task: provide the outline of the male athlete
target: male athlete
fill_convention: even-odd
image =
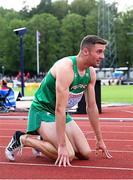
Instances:
[[[26,134],[19,131],[16,132],[12,138],[5,151],[6,157],[10,160],[15,160],[14,152],[23,146],[31,147],[42,152],[46,156],[50,158],[55,160],[55,164],[61,166],[70,166],[70,163],[75,157],[81,159],[88,159],[91,153],[90,147],[85,136],[81,130],[71,116],[67,113],[68,109],[74,106],[81,100],[83,93],[85,94],[86,103],[86,107],[88,115],[88,118],[94,131],[97,140],[96,147],[97,150],[102,150],[103,154],[108,158],[112,157],[108,151],[102,137],[99,121],[99,116],[95,98],[95,93],[94,88],[96,80],[96,73],[94,67],[98,66],[104,57],[104,53],[107,43],[104,39],[94,35],[89,35],[84,37],[80,45],[80,49],[79,53],[75,56],[66,57],[56,62],[48,72],[46,76],[41,83],[39,88],[36,93],[29,112],[28,119],[28,125]],[[42,138],[42,140],[37,140],[33,134],[37,132]]]

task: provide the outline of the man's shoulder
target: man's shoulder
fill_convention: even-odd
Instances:
[[[65,58],[61,58],[61,59],[56,62],[58,62],[62,64],[71,64],[72,63],[72,59],[69,57],[63,57]]]
[[[55,77],[59,76],[57,77],[62,78],[60,77],[64,78],[65,76],[65,79],[70,79],[71,82],[73,78],[73,73],[72,60],[68,57],[66,57],[61,59],[57,62],[56,63],[51,70],[52,75]]]
[[[64,68],[63,69],[65,68],[66,69],[71,69],[72,67],[72,61],[70,57],[65,57],[59,60],[55,63],[55,67],[54,67],[56,70]]]

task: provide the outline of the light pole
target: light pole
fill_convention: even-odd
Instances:
[[[21,92],[23,97],[24,95],[24,60],[23,45],[23,35],[27,32],[27,28],[23,27],[23,28],[14,29],[13,31],[17,34],[15,35],[19,35],[20,39],[20,61],[21,75]]]
[[[39,51],[40,37],[40,33],[37,29],[36,34],[36,47],[37,51],[36,49],[37,55],[37,75],[39,76],[40,71],[39,68]]]

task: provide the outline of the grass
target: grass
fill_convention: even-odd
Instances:
[[[24,90],[24,96],[34,96],[35,93],[37,89],[37,87],[25,87]],[[21,92],[21,88],[19,86],[18,88],[14,88],[14,91],[18,91]]]
[[[101,95],[102,103],[133,103],[133,86],[131,85],[127,86],[129,85],[114,85],[110,86],[102,86],[101,89]],[[26,96],[34,96],[35,91],[37,90],[37,85],[36,87],[32,86],[33,87],[29,86],[31,87],[26,87],[24,90],[25,97]],[[13,90],[18,91],[22,92],[21,91],[21,88],[16,88]]]
[[[102,103],[133,103],[133,86],[131,85],[113,85],[111,86],[102,86],[101,91]]]

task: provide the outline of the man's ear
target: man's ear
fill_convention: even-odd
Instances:
[[[83,53],[86,57],[89,53],[89,52],[88,48],[84,47],[86,48],[83,48]]]

